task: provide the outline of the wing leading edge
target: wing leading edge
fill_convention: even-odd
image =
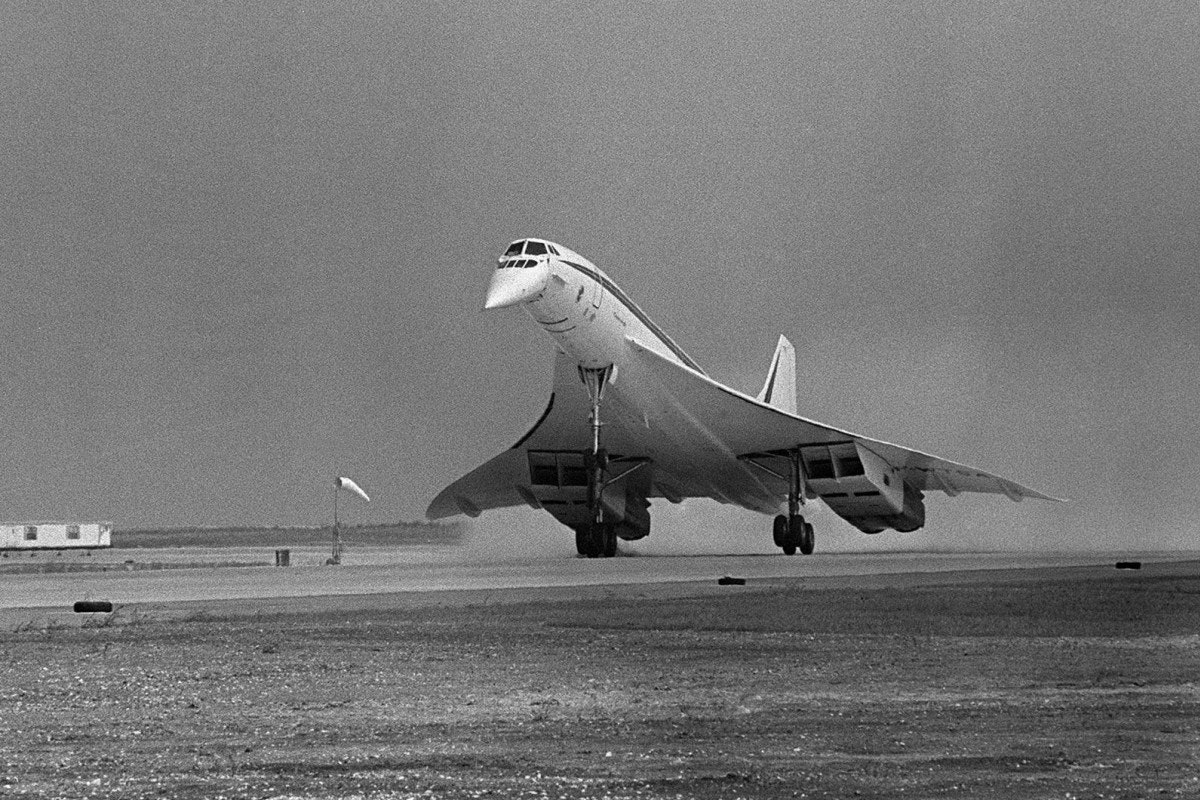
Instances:
[[[462,513],[474,517],[489,509],[527,505],[533,508],[541,508],[537,499],[530,490],[530,471],[527,449],[543,447],[547,449],[581,451],[590,446],[586,422],[589,411],[573,361],[559,350],[555,357],[553,387],[549,400],[540,418],[514,445],[452,483],[436,496],[427,509],[426,516],[435,520]]]

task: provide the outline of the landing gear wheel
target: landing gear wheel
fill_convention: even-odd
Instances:
[[[776,547],[784,547],[787,541],[788,521],[786,515],[780,514],[775,517],[773,523],[773,542]]]
[[[585,555],[589,558],[596,558],[602,555],[603,549],[603,526],[597,523],[589,525],[587,529],[588,547]]]
[[[587,527],[575,528],[575,539],[577,552],[580,557],[588,557],[590,550],[590,533]]]
[[[586,558],[596,558],[601,556],[603,551],[603,543],[601,531],[594,525],[589,531],[589,539],[588,550],[586,554]]]
[[[581,556],[589,558],[602,557],[606,558],[616,556],[617,540],[616,529],[614,525],[605,523],[596,523],[579,526],[575,531],[577,553]]]
[[[781,546],[785,555],[794,555],[798,547],[806,555],[812,553],[812,528],[801,515],[795,514],[786,518],[786,532],[782,535],[783,541]]]
[[[812,555],[815,545],[815,533],[812,524],[803,520],[799,546],[800,552],[804,555]]]
[[[615,557],[617,548],[617,539],[615,526],[611,524],[604,524],[600,526],[602,543],[603,543],[601,555],[606,558]]]

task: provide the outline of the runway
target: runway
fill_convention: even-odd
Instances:
[[[487,563],[462,550],[390,549],[389,553],[350,552],[347,565],[319,567],[320,550],[302,551],[300,567],[180,568],[124,572],[125,555],[164,561],[170,553],[116,551],[103,555],[119,572],[19,574],[7,559],[0,624],[10,679],[0,691],[2,793],[52,797],[461,797],[654,798],[1195,796],[1200,703],[1194,684],[1200,659],[1200,564],[1194,553],[1131,556],[1145,567],[1116,571],[1114,554],[820,554],[809,556],[671,556],[589,560],[552,556]],[[66,604],[86,594],[118,603],[113,614],[74,614]],[[231,555],[216,548],[177,548],[177,564]],[[745,586],[718,586],[724,573],[746,578]]]
[[[220,551],[214,548],[188,548],[165,551],[109,551],[97,557],[112,563],[112,571],[50,572],[5,575],[0,583],[0,610],[65,608],[82,599],[104,599],[119,605],[413,593],[417,594],[581,587],[609,587],[609,593],[645,591],[647,587],[715,586],[717,578],[727,575],[745,578],[749,584],[791,582],[824,587],[836,585],[876,585],[933,578],[942,574],[1096,566],[1111,569],[1118,555],[1101,553],[996,553],[966,554],[902,553],[866,554],[836,553],[789,557],[774,555],[643,556],[608,559],[553,557],[489,561],[455,547],[416,547],[408,548],[368,548],[348,553],[340,566],[321,565],[322,550],[300,548],[293,552],[293,567],[202,567],[151,569],[134,568],[144,562],[210,563],[222,559],[235,563],[270,563],[271,552]],[[1196,558],[1198,554],[1158,553],[1138,557],[1148,563]]]

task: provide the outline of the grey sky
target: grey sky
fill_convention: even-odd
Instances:
[[[779,332],[797,344],[802,414],[989,469],[1076,501],[1066,506],[934,495],[927,530],[882,545],[1196,546],[1200,465],[1200,227],[1200,7],[1193,3],[883,3],[846,4],[396,4],[3,4],[0,49],[0,282],[5,309],[0,517],[114,519],[119,525],[319,522],[329,517],[329,488],[336,473],[353,475],[376,501],[351,513],[361,520],[417,519],[440,486],[516,440],[538,416],[547,395],[551,344],[518,313],[483,315],[478,310],[489,269],[508,240],[530,234],[560,241],[599,263],[716,378],[756,391]],[[763,520],[701,508],[656,515],[655,538],[738,525],[770,547]],[[818,521],[826,542],[845,547],[865,541],[829,513]],[[500,518],[545,529],[552,523],[524,512]]]

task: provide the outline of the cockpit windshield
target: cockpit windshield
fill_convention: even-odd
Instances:
[[[503,257],[507,257],[519,255],[523,253],[526,255],[540,255],[551,254],[558,255],[556,248],[544,242],[529,240],[520,240],[511,244],[505,252]]]

